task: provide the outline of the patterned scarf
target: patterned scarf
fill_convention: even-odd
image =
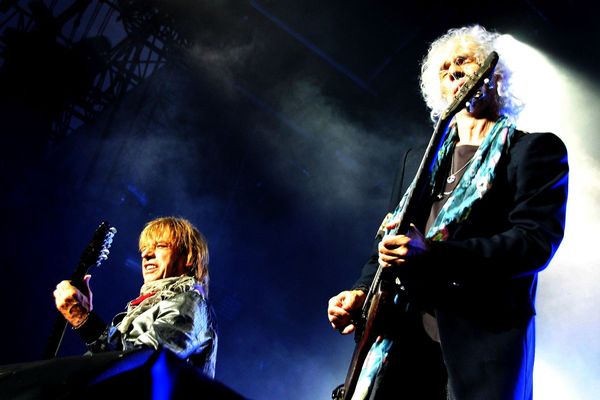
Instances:
[[[195,290],[205,296],[202,286],[198,284],[194,277],[188,276],[181,276],[177,277],[166,278],[146,283],[141,287],[140,296],[128,303],[126,314],[118,325],[118,330],[123,333],[126,333],[134,319],[147,310],[162,300],[170,298],[180,293]]]
[[[475,153],[473,160],[440,212],[426,235],[430,240],[441,241],[448,239],[450,230],[457,224],[467,219],[475,203],[483,197],[491,188],[498,164],[503,155],[507,154],[513,138],[515,130],[514,125],[510,124],[507,117],[501,117],[495,124]],[[379,338],[371,347],[362,368],[352,400],[364,400],[369,398],[373,389],[376,378],[380,374],[388,353],[393,344],[393,340],[386,338]],[[454,151],[454,147],[458,139],[458,131],[454,123],[439,149],[432,170],[430,184],[432,194],[440,175],[443,162]],[[393,221],[399,218],[405,206],[409,193],[413,191],[416,177],[388,220]],[[385,229],[385,235],[398,234],[397,228]]]
[[[501,158],[507,153],[512,141],[515,130],[514,125],[510,124],[507,117],[502,117],[497,121],[476,152],[471,163],[464,173],[462,178],[443,207],[426,235],[427,238],[438,241],[446,240],[449,236],[449,232],[452,227],[468,218],[475,203],[483,197],[491,188],[496,172],[496,168]],[[438,176],[443,160],[454,150],[454,146],[458,139],[458,133],[455,123],[439,150],[432,172],[430,184],[433,189]]]

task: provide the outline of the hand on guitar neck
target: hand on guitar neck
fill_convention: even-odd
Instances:
[[[92,300],[93,296],[89,284],[92,275],[84,275],[84,282],[85,288],[83,292],[75,286],[68,280],[64,280],[57,285],[56,289],[53,293],[55,300],[56,307],[65,319],[72,327],[77,328],[84,324],[93,308]]]
[[[95,231],[93,237],[84,250],[70,280],[61,282],[54,291],[55,303],[59,313],[56,318],[45,349],[43,355],[43,359],[49,359],[57,356],[67,324],[71,324],[75,328],[81,327],[87,320],[92,310],[92,294],[89,287],[89,281],[91,276],[86,273],[93,266],[97,267],[108,258],[109,251],[116,229],[110,225],[107,221],[103,221]]]
[[[402,235],[385,235],[379,243],[378,248],[379,257],[378,258],[379,264],[383,267],[398,267],[403,265],[411,258],[425,254],[429,249],[429,242],[419,230],[411,223],[406,234]],[[388,230],[394,229],[398,222],[393,222],[388,225]]]

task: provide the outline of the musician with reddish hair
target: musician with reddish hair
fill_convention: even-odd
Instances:
[[[395,232],[409,197],[396,196],[376,242],[376,249],[353,288],[329,299],[328,318],[333,328],[346,335],[356,330],[358,318],[377,271],[382,271],[397,295],[379,321],[380,331],[359,371],[358,381],[350,399],[382,399],[531,400],[535,339],[534,319],[537,274],[547,266],[562,240],[564,231],[568,173],[567,152],[563,142],[553,133],[529,133],[518,130],[514,123],[522,106],[511,93],[510,70],[497,46],[499,34],[474,25],[450,30],[432,43],[422,64],[421,89],[434,122],[440,118],[492,53],[499,52],[499,60],[490,79],[452,119],[427,177],[428,186],[423,200],[409,222],[413,224],[407,231]],[[410,171],[401,171],[407,182],[411,181]],[[401,193],[400,187],[395,187],[393,193]]]
[[[95,353],[109,351],[127,351],[141,348],[166,349],[200,369],[207,376],[213,378],[215,373],[217,337],[214,313],[208,301],[209,274],[208,269],[209,253],[205,238],[187,219],[163,216],[147,223],[139,237],[143,283],[139,296],[128,303],[126,311],[116,315],[107,327],[93,310],[92,293],[89,286],[90,274],[85,277],[87,293],[82,292],[66,280],[58,284],[54,294],[57,309],[84,340],[90,352]]]

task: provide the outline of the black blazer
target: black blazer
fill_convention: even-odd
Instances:
[[[562,141],[553,133],[525,133],[519,132],[507,155],[500,163],[493,186],[473,208],[470,216],[453,230],[445,242],[432,242],[430,255],[412,262],[399,273],[407,284],[413,283],[412,295],[428,309],[444,309],[479,318],[489,317],[491,323],[508,322],[531,317],[536,312],[534,307],[537,273],[546,267],[563,238],[567,195],[568,170],[567,151]],[[406,151],[393,190],[389,211],[394,209],[416,172],[424,149]],[[368,289],[377,268],[377,242],[374,250],[354,288]],[[431,204],[425,204],[428,210]]]

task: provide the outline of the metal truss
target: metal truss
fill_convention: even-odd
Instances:
[[[38,40],[42,49],[53,48],[55,52],[43,53],[50,66],[56,57],[66,57],[68,64],[62,64],[64,70],[77,72],[76,88],[68,87],[74,82],[67,76],[64,81],[66,85],[55,93],[60,99],[61,109],[50,113],[50,135],[55,139],[69,134],[82,125],[93,120],[108,106],[116,103],[128,92],[191,44],[178,30],[166,7],[170,3],[150,0],[31,0],[27,1],[11,0],[0,0],[0,70],[8,70],[20,61],[9,58],[15,52],[16,43],[28,43],[35,49],[39,45],[33,43]],[[30,63],[29,56],[21,56],[20,63]],[[52,93],[42,93],[42,98],[52,98]],[[47,110],[55,108],[57,104],[48,104]],[[40,95],[32,92],[30,96]]]

